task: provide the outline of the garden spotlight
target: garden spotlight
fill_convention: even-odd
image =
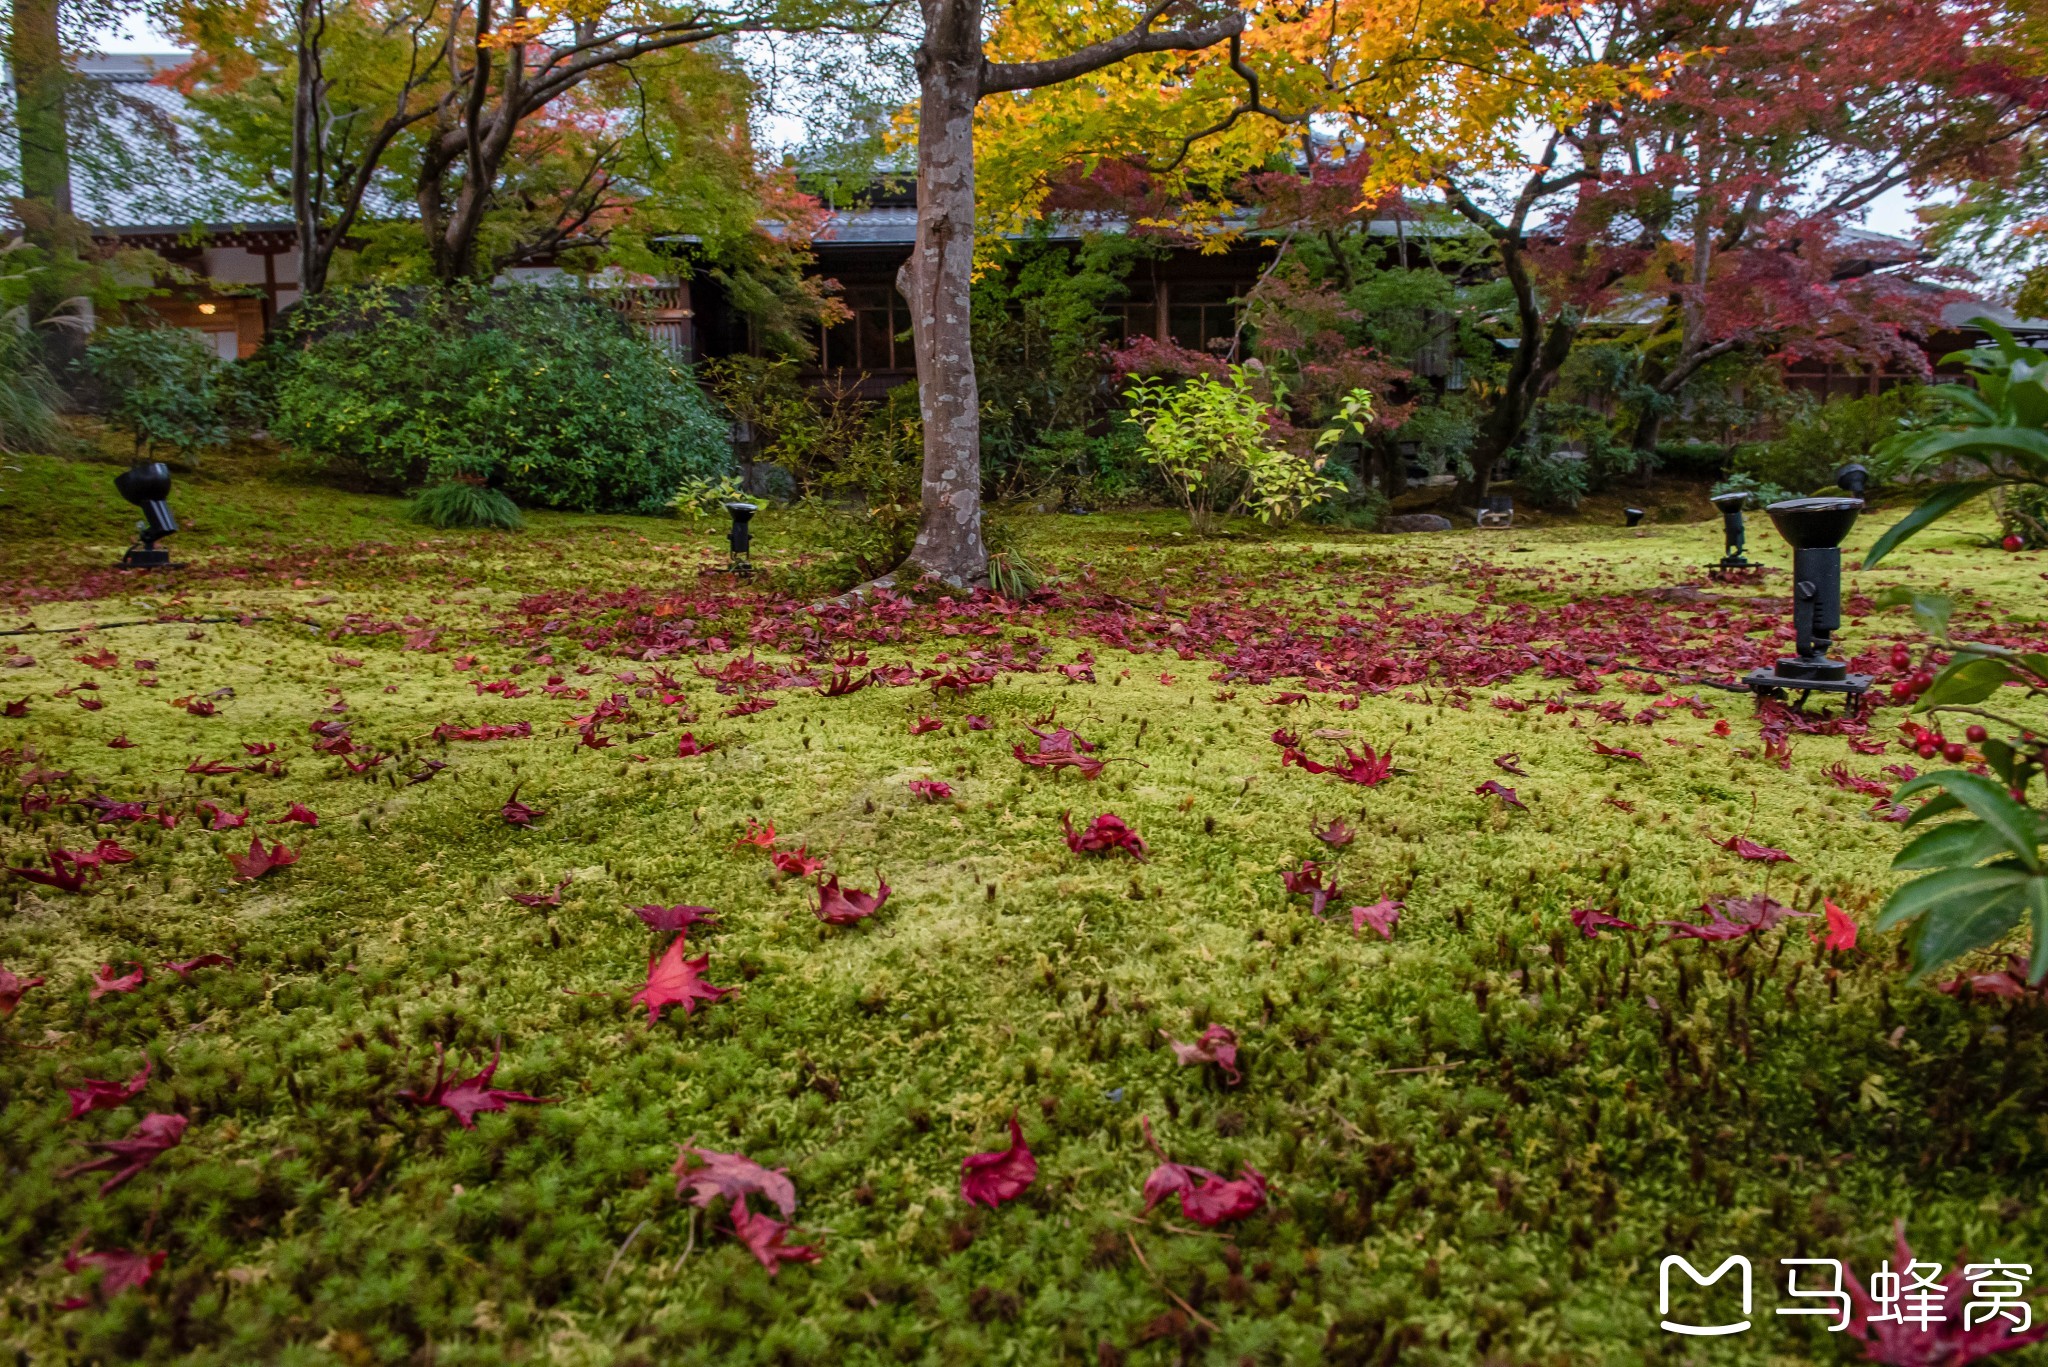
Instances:
[[[1708,568],[1715,570],[1744,569],[1753,566],[1744,553],[1746,542],[1746,528],[1743,513],[1750,496],[1745,492],[1736,491],[1717,495],[1710,500],[1722,514],[1724,525],[1724,555],[1717,564]]]
[[[1637,507],[1628,507],[1623,510],[1625,518],[1625,526],[1629,528],[1637,528],[1645,515],[1645,510]]]
[[[1850,463],[1836,473],[1836,484],[1850,495],[1859,499],[1863,498],[1869,481],[1869,471],[1862,463]]]
[[[154,544],[179,529],[167,502],[171,481],[170,469],[162,462],[139,461],[114,478],[115,489],[124,499],[142,510],[144,520],[136,525],[139,543],[125,551],[120,564],[129,568],[167,567],[171,565],[170,553]]]
[[[1758,669],[1743,681],[1758,695],[1775,696],[1787,690],[1814,691],[1860,695],[1871,686],[1870,676],[1850,673],[1845,663],[1828,657],[1833,634],[1840,624],[1840,545],[1864,505],[1859,498],[1817,497],[1775,502],[1766,509],[1781,535],[1794,547],[1794,610],[1797,656],[1777,660],[1775,670]]]
[[[732,526],[727,539],[732,556],[726,571],[742,577],[750,576],[755,572],[748,555],[751,543],[749,524],[754,513],[758,511],[758,505],[743,501],[727,501],[722,504],[731,517]]]

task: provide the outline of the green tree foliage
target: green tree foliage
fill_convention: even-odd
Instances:
[[[217,382],[222,366],[212,348],[196,333],[180,328],[119,326],[101,330],[86,347],[83,363],[100,390],[100,400],[111,423],[132,435],[138,459],[166,447],[188,461],[201,449],[224,442],[228,431],[219,411]]]
[[[385,485],[400,487],[461,477],[485,481],[524,505],[584,510],[654,511],[666,507],[684,478],[716,476],[730,468],[728,433],[690,374],[601,300],[577,291],[459,286],[406,292],[373,289],[335,292],[295,312],[277,353],[275,433],[316,463],[343,462]]]
[[[1928,428],[1895,434],[1875,453],[1884,472],[1937,478],[1954,469],[1958,460],[1981,471],[1971,478],[1945,480],[1922,503],[1880,537],[1863,561],[1870,568],[1910,536],[1986,491],[2015,486],[2048,487],[2048,354],[2019,344],[2005,329],[1986,317],[1971,320],[1995,339],[1996,349],[1954,352],[1943,361],[1968,366],[1976,386],[1948,385],[1933,386],[1928,397],[1947,403],[1947,410]]]
[[[985,491],[994,498],[1014,497],[1047,484],[1085,485],[1093,478],[1101,445],[1085,436],[1106,417],[1112,398],[1103,376],[1103,351],[1115,338],[1108,310],[1125,297],[1132,268],[1165,252],[1153,239],[1127,235],[1091,235],[1078,247],[1052,241],[1041,231],[1039,235],[996,247],[994,262],[973,285],[973,341],[982,412],[982,466]]]
[[[1866,460],[1878,446],[1927,413],[1929,402],[1920,386],[1901,386],[1878,394],[1820,402],[1804,397],[1795,407],[1779,435],[1767,441],[1737,449],[1732,468],[1762,481],[1803,492],[1834,484],[1834,475],[1846,462]]]

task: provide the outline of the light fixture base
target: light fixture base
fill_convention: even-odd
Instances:
[[[134,569],[179,568],[171,559],[171,552],[162,548],[138,545],[130,548],[124,552],[118,567]]]
[[[1744,686],[1760,697],[1779,697],[1794,690],[1804,695],[1814,692],[1843,694],[1853,699],[1866,693],[1872,686],[1872,676],[1850,673],[1841,661],[1802,661],[1792,657],[1778,660],[1777,669],[1758,669],[1743,678]]]

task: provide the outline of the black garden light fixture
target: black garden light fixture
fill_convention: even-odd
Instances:
[[[728,537],[731,559],[726,569],[735,576],[749,577],[755,572],[749,557],[751,543],[750,520],[760,507],[750,501],[724,501],[723,506],[731,517],[732,525]]]
[[[1794,547],[1794,616],[1797,656],[1779,659],[1774,669],[1758,669],[1745,678],[1745,685],[1761,696],[1777,696],[1796,689],[1804,696],[1814,691],[1860,695],[1870,688],[1871,676],[1850,673],[1844,662],[1829,658],[1833,634],[1840,624],[1840,545],[1864,505],[1861,499],[1841,497],[1817,497],[1786,500],[1766,508],[1780,534]]]
[[[1858,462],[1846,465],[1836,473],[1835,483],[1850,495],[1859,499],[1864,497],[1870,477],[1867,467]]]
[[[114,486],[122,498],[142,510],[144,520],[137,524],[138,543],[125,552],[120,563],[123,568],[158,568],[171,566],[170,552],[155,543],[179,529],[167,502],[171,483],[171,472],[166,464],[154,461],[139,461],[113,479]]]
[[[1635,528],[1640,525],[1645,514],[1645,509],[1634,507],[1624,507],[1625,526],[1629,528]]]
[[[1751,568],[1755,565],[1745,556],[1746,528],[1743,514],[1750,497],[1747,492],[1737,491],[1717,495],[1710,500],[1722,514],[1724,526],[1724,554],[1720,561],[1708,568],[1714,571],[1736,570]]]

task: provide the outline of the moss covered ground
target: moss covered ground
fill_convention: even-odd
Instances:
[[[1901,836],[1843,776],[1894,783],[1896,708],[1858,727],[1767,731],[1746,697],[1708,687],[1785,649],[1787,575],[1722,587],[1693,568],[1719,553],[1719,523],[1384,537],[1307,529],[1196,542],[1164,513],[1024,519],[1019,535],[1060,580],[1030,604],[942,600],[823,612],[718,574],[721,526],[541,513],[523,535],[434,534],[403,522],[398,501],[289,482],[234,462],[179,482],[179,572],[111,573],[129,521],[101,465],[23,457],[0,477],[0,696],[0,851],[16,867],[111,838],[136,855],[70,892],[12,877],[0,885],[0,965],[37,985],[0,1024],[0,1339],[21,1363],[1777,1363],[1856,1360],[1852,1336],[1784,1316],[1776,1257],[1840,1257],[1874,1271],[1899,1219],[1922,1257],[2043,1261],[2048,1009],[2039,1001],[1945,995],[1908,978],[1892,937],[1828,951],[1805,918],[1720,944],[1666,937],[1708,899],[1754,894],[1870,920]],[[1967,518],[1850,582],[1846,648],[1887,678],[1893,642],[1925,647],[1910,618],[1867,602],[1892,582],[1961,591],[1958,633],[2042,642],[2045,557],[1985,550]],[[694,1211],[669,1173],[684,1143],[787,1168],[798,1197],[790,1239],[823,1254],[768,1275],[717,1211]],[[1757,1261],[1755,1327],[1711,1343],[1658,1329],[1657,1265],[1668,1254]],[[648,903],[713,908],[687,941],[725,997],[650,1021],[633,996],[668,939],[632,914]],[[1154,1163],[1139,1118],[1176,1160],[1270,1184],[1261,1210],[1210,1230],[1140,1194]],[[820,924],[811,885],[739,838],[767,823],[852,888],[891,890],[879,914],[846,928]],[[991,1211],[960,1200],[962,1156],[1002,1148],[1014,1114],[1039,1168],[1024,1196]],[[61,1176],[153,1113],[185,1117],[182,1141],[105,1195],[102,1172]],[[406,1101],[433,1081],[438,1050],[461,1078],[500,1058],[493,1085],[541,1098],[475,1117]],[[1018,763],[1029,725],[1069,727],[1110,761],[1097,778]],[[1071,853],[1060,814],[1128,820],[1149,857]],[[1391,749],[1395,773],[1372,787],[1283,763],[1279,729],[1315,764]],[[758,560],[773,572],[800,562],[817,529],[773,512],[756,520]],[[117,1292],[67,1248],[165,1255],[142,1286]],[[1241,1082],[1173,1055],[1214,1023],[1236,1033]],[[139,1092],[71,1120],[66,1090],[149,1066]],[[1343,890],[1321,919],[1280,878],[1308,858]],[[252,881],[231,877],[254,832],[299,858]],[[1347,914],[1385,898],[1405,904],[1389,941]],[[1644,928],[1584,937],[1568,914],[1590,906]],[[1792,856],[1766,864],[1720,847],[1739,835]],[[92,996],[100,964],[145,981]],[[1356,836],[1334,850],[1311,833],[1336,817]],[[215,832],[202,800],[250,821]],[[1752,552],[1785,558],[1761,525]]]

